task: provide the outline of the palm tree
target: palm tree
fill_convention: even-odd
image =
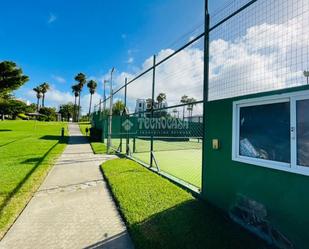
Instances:
[[[181,98],[180,102],[183,104],[187,104],[188,102],[188,96],[187,95],[183,95]],[[184,121],[185,111],[185,106],[183,106],[183,119]]]
[[[158,103],[159,108],[160,108],[160,104],[166,100],[166,94],[164,93],[159,93],[159,94],[156,99]]]
[[[79,97],[80,91],[79,85],[73,85],[72,88],[72,92],[73,92],[75,97],[74,108],[73,116],[73,120],[76,121],[76,107],[77,97]]]
[[[192,98],[189,98],[187,101],[188,104],[187,109],[189,111],[189,115],[192,120],[192,116],[193,110],[194,105],[197,105],[193,102],[196,102],[196,99]]]
[[[90,80],[87,85],[88,89],[89,87],[90,97],[90,101],[89,110],[88,117],[90,117],[91,110],[92,100],[92,96],[95,92],[97,87],[97,82],[93,80]]]
[[[164,93],[159,93],[159,94],[156,99],[157,101],[157,106],[156,108],[158,109],[163,108],[162,102],[163,103],[166,99],[166,94]],[[156,112],[156,116],[160,116],[158,117],[164,116],[166,115],[166,111],[161,110]]]
[[[50,88],[49,84],[46,82],[44,82],[44,83],[40,85],[42,92],[41,90],[42,94],[42,107],[46,106],[45,105],[45,95],[46,93]]]
[[[33,88],[33,92],[34,90],[36,92],[37,102],[37,111],[39,111],[39,106],[40,102],[39,104],[40,99],[42,96],[42,90],[41,86],[36,86],[38,87]]]
[[[81,73],[80,73],[75,76],[75,80],[78,82],[79,90],[79,94],[78,107],[77,114],[78,112],[77,119],[78,120],[79,120],[80,112],[80,95],[82,94],[80,94],[82,90],[84,85],[86,82],[86,78],[85,74]]]
[[[179,113],[177,109],[175,107],[172,111],[174,114],[174,118],[176,118],[177,117],[177,113],[178,113],[178,119],[179,117]]]

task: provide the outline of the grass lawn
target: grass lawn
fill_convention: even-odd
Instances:
[[[97,154],[106,154],[107,152],[107,148],[105,144],[101,142],[94,141],[90,141],[91,146],[94,153]],[[84,136],[86,136],[86,128],[91,128],[91,124],[87,122],[80,122],[79,125],[81,131]],[[89,137],[89,132],[88,135]]]
[[[180,249],[206,249],[256,249],[267,248],[264,243],[233,223],[218,210],[209,204],[200,201],[196,199],[190,194],[167,180],[132,161],[127,159],[116,159],[107,162],[102,165],[103,172],[116,199],[127,225],[132,238],[137,249]]]
[[[25,121],[0,121],[0,199],[0,239],[10,225],[22,210],[33,194],[42,182],[48,171],[53,164],[54,159],[60,155],[66,146],[66,138],[59,141],[62,127],[67,127],[66,123]]]

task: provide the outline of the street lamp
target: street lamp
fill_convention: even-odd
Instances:
[[[108,154],[110,152],[110,148],[112,144],[111,143],[112,126],[112,115],[113,99],[113,91],[112,87],[113,83],[113,74],[115,69],[114,66],[111,70],[110,81],[110,102],[109,119],[109,128],[108,137],[107,146],[107,150]]]
[[[303,73],[307,80],[307,85],[309,85],[309,71],[304,71]]]

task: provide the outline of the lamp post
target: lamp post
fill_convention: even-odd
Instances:
[[[307,85],[309,85],[309,71],[304,71],[303,73],[307,80]]]
[[[113,91],[112,86],[113,80],[112,82],[113,78],[114,68],[114,66],[111,71],[110,80],[110,102],[109,119],[109,124],[108,137],[107,146],[107,150],[108,154],[110,152],[110,148],[112,144],[111,142],[112,126],[112,115],[113,99]]]

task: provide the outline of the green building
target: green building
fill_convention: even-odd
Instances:
[[[227,212],[233,220],[272,243],[280,248],[297,248],[304,249],[309,248],[309,135],[309,86],[303,86],[289,89],[207,102],[206,107],[206,118],[205,145],[203,153],[204,161],[202,176],[202,196]]]

